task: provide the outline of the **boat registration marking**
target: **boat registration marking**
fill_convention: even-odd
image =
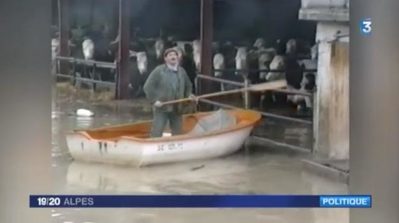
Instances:
[[[158,147],[157,151],[162,152],[166,151],[181,150],[183,149],[183,143],[169,143],[167,144],[159,144]]]

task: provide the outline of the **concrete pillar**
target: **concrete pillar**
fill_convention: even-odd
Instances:
[[[313,148],[315,153],[320,156],[328,157],[329,151],[329,138],[328,133],[329,125],[328,127],[329,121],[328,115],[329,99],[328,101],[330,91],[329,80],[329,66],[331,59],[331,45],[322,41],[319,45],[318,63],[317,82],[317,91],[314,100],[314,144]]]
[[[335,41],[331,42],[332,37],[340,25],[328,24],[321,24],[318,28],[318,32],[317,36],[320,42],[319,47],[317,83],[317,91],[315,99],[314,124],[314,129],[315,141],[314,150],[317,156],[330,159],[349,159],[349,44],[344,42]]]
[[[329,108],[330,146],[329,157],[336,159],[349,159],[349,59],[349,43],[340,43],[338,42],[332,45],[332,53],[330,85],[331,92]]]

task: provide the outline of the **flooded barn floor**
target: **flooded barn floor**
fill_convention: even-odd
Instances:
[[[257,145],[250,145],[248,149],[224,158],[138,168],[75,162],[69,155],[65,140],[65,133],[76,128],[83,128],[96,127],[137,121],[151,118],[150,108],[144,100],[125,102],[88,102],[85,93],[74,91],[72,95],[70,89],[66,91],[64,86],[63,90],[58,89],[55,99],[52,129],[53,140],[52,145],[52,164],[56,189],[54,193],[69,194],[346,194],[348,189],[346,184],[336,182],[313,175],[303,170],[301,160],[309,155],[281,149]],[[187,209],[57,209],[51,211],[53,222],[93,223],[112,222],[143,222],[147,223],[156,222],[269,222],[278,223],[293,222],[297,223],[338,222],[342,223],[349,222],[349,211],[341,209]],[[266,134],[271,134],[281,138],[287,137],[289,141],[303,142],[302,136],[309,133],[298,128],[278,126],[279,131],[265,130]],[[92,110],[96,115],[91,118],[77,117],[73,115],[76,108],[86,108]],[[258,133],[263,129],[257,129]]]

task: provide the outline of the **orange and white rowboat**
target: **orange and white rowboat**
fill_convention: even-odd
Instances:
[[[246,110],[240,110],[227,110],[228,114],[235,118],[235,125],[223,129],[197,134],[188,134],[196,125],[198,121],[202,118],[212,114],[212,112],[197,113],[189,115],[185,115],[183,119],[183,134],[176,136],[153,138],[149,137],[152,121],[146,121],[133,124],[107,127],[87,130],[77,130],[67,135],[67,143],[70,153],[75,160],[84,161],[126,165],[144,166],[146,165],[204,159],[216,158],[234,153],[240,149],[256,124],[260,121],[261,116],[258,112]]]

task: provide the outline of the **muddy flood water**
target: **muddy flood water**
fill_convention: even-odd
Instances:
[[[230,156],[211,160],[204,160],[139,168],[77,162],[72,159],[68,152],[65,139],[65,134],[73,129],[97,127],[123,123],[130,123],[151,118],[149,107],[144,100],[139,100],[127,102],[90,102],[85,96],[73,91],[57,90],[54,98],[52,123],[52,158],[53,176],[56,187],[56,193],[63,194],[346,194],[348,189],[346,184],[336,182],[313,175],[303,170],[301,160],[309,155],[291,151],[254,144]],[[176,223],[219,222],[240,223],[244,222],[281,223],[344,223],[349,222],[349,211],[345,209],[55,209],[51,211],[52,222],[61,223],[135,223],[172,222]],[[300,141],[306,131],[301,128],[289,126],[282,130],[280,125],[278,133],[282,138],[286,137],[292,141]],[[95,116],[91,118],[77,117],[73,112],[79,108],[86,108],[94,112]],[[257,129],[256,132],[271,132],[271,129]]]

